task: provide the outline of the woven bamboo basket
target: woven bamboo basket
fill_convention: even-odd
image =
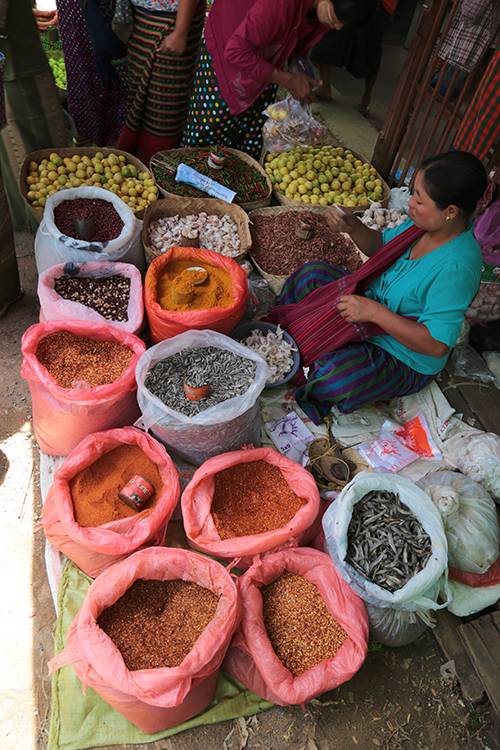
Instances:
[[[28,166],[31,161],[39,163],[42,159],[49,158],[50,154],[57,153],[62,159],[71,157],[76,154],[92,158],[99,152],[107,156],[112,153],[118,156],[122,155],[126,157],[127,162],[136,168],[140,172],[150,172],[147,166],[134,156],[127,152],[112,148],[84,147],[75,147],[73,148],[54,148],[38,150],[27,155],[23,161],[20,172],[19,183],[22,196],[37,222],[40,223],[43,217],[43,211],[36,207],[33,207],[27,197],[29,187],[26,182],[26,178],[29,172]],[[144,208],[133,213],[138,219],[142,219],[144,215]]]
[[[277,216],[290,211],[301,212],[305,211],[317,213],[325,215],[330,207],[304,205],[300,206],[294,201],[295,205],[291,207],[285,206],[277,206],[260,209],[251,212],[249,216],[250,222],[257,216]],[[275,294],[279,296],[283,286],[288,277],[270,274],[263,270],[253,256],[250,249],[250,257],[253,263],[263,278],[267,280]],[[367,256],[362,253],[352,240],[348,234],[342,234],[353,244],[353,251],[359,255],[363,262],[367,261]]]
[[[342,146],[345,150],[350,150],[353,155],[364,163],[368,163],[372,166],[368,159],[360,153],[340,143],[330,134],[326,141],[317,145],[330,145],[336,147]],[[388,185],[377,171],[377,178],[382,181],[382,190],[383,188],[382,199],[379,201],[383,207],[387,207],[391,195],[391,191]],[[294,206],[297,202],[281,193],[273,187],[273,196],[280,205]],[[261,163],[264,164],[268,152],[263,152],[261,159]]]
[[[157,201],[151,204],[146,208],[143,221],[142,238],[147,263],[148,267],[153,259],[163,254],[150,246],[149,234],[148,230],[151,222],[166,216],[173,216],[178,215],[182,217],[199,213],[203,211],[210,215],[224,216],[226,213],[237,224],[240,241],[240,254],[233,259],[237,261],[242,260],[247,254],[251,246],[251,239],[248,214],[239,206],[227,203],[218,199],[209,198],[205,199],[195,198],[174,197]]]
[[[268,189],[268,193],[264,199],[243,203],[235,204],[247,212],[270,205],[273,192],[272,184],[267,174],[261,165],[254,159],[244,152],[236,149],[227,148],[226,151],[237,156],[244,162],[250,166],[253,167],[265,177]],[[183,149],[173,149],[161,152],[154,156],[167,157],[173,155],[191,153],[196,153],[202,151],[207,151],[207,148],[187,148]],[[176,198],[183,197],[169,192],[160,187],[155,177],[155,181],[158,187],[160,195],[164,198]],[[214,181],[217,181],[217,173],[215,170],[213,176]]]

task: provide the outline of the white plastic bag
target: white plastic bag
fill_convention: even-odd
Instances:
[[[144,314],[143,289],[140,271],[134,265],[126,263],[93,262],[79,263],[69,262],[51,267],[42,272],[39,277],[37,290],[40,303],[40,323],[49,320],[83,320],[91,322],[106,323],[135,334],[142,328]],[[65,276],[84,278],[99,279],[107,278],[114,275],[119,275],[130,279],[130,292],[127,312],[128,320],[122,322],[109,320],[94,310],[78,302],[64,299],[54,290],[55,280]]]
[[[430,497],[441,514],[448,543],[448,559],[451,566],[460,570],[481,574],[486,572],[499,556],[499,527],[495,503],[483,487],[460,473],[447,471],[433,473],[421,479],[418,484]]]
[[[263,359],[247,347],[222,334],[209,330],[192,330],[161,342],[147,350],[139,360],[136,369],[136,378],[138,386],[138,401],[142,416],[136,421],[135,426],[151,431],[159,440],[185,460],[198,465],[219,454],[239,449],[244,445],[251,444],[260,447],[260,420],[259,397],[268,377],[268,367]],[[205,347],[214,346],[257,362],[257,369],[252,383],[243,395],[226,400],[201,412],[193,417],[189,417],[167,406],[147,389],[144,384],[147,373],[151,366],[160,360],[189,347]]]
[[[328,134],[328,129],[312,117],[312,111],[309,105],[305,107],[289,94],[285,100],[269,105],[263,113],[268,117],[263,127],[263,140],[265,149],[270,152],[279,153],[290,150],[298,146],[303,147],[308,147],[325,140]]]
[[[395,187],[391,189],[391,194],[388,205],[388,209],[394,209],[398,211],[402,214],[408,215],[409,211],[408,206],[408,202],[411,196],[411,193],[408,187],[404,186],[400,188]]]
[[[460,471],[474,481],[482,485],[485,490],[491,495],[496,502],[500,502],[500,437],[494,433],[481,433],[477,435],[465,436],[455,443],[455,451],[452,459]]]
[[[131,263],[141,271],[145,271],[145,259],[141,241],[142,221],[136,218],[132,210],[116,195],[99,187],[86,186],[56,192],[47,199],[42,221],[35,236],[35,257],[39,275],[48,268],[61,263],[74,262],[102,261]],[[80,199],[78,198],[107,200],[111,203],[124,223],[121,233],[118,237],[106,243],[91,243],[62,235],[54,220],[54,208],[64,201]]]
[[[404,646],[413,642],[423,634],[428,627],[435,627],[436,621],[430,614],[428,610],[409,611],[383,607],[378,607],[365,602],[371,636],[379,642],[387,646],[395,648]],[[440,592],[440,580],[426,593],[426,597],[436,601]]]
[[[408,480],[389,474],[370,474],[362,471],[344,488],[337,499],[327,510],[323,518],[323,526],[325,537],[325,549],[332,558],[338,571],[356,593],[367,602],[378,607],[390,607],[411,611],[436,609],[446,605],[437,605],[426,593],[447,570],[448,560],[447,542],[440,515],[430,499],[424,491]],[[348,546],[347,533],[354,505],[372,490],[382,490],[398,493],[401,501],[413,512],[430,538],[432,545],[432,554],[423,570],[414,575],[404,586],[392,593],[369,581],[353,569],[345,560]]]

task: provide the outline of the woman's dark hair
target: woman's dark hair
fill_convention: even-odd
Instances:
[[[339,22],[347,26],[352,26],[363,27],[367,25],[372,21],[378,6],[378,0],[332,0],[336,16]]]
[[[423,178],[425,190],[441,211],[452,205],[456,205],[467,217],[472,215],[480,198],[483,196],[488,184],[485,170],[480,160],[470,153],[463,151],[453,151],[436,155],[427,159],[422,163],[419,171]]]

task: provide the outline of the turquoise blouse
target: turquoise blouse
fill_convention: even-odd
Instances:
[[[372,298],[398,314],[413,317],[426,326],[433,338],[453,348],[460,333],[465,314],[478,289],[481,275],[482,259],[480,248],[473,234],[473,223],[468,219],[466,230],[457,237],[418,260],[409,260],[410,249],[385,272],[367,287],[366,296]],[[370,340],[418,372],[426,374],[436,374],[445,366],[448,356],[437,358],[412,351],[387,334],[371,336]],[[386,229],[383,233],[384,245],[411,226],[413,222],[409,219],[394,229]]]

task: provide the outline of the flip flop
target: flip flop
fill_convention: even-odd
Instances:
[[[356,107],[356,109],[361,116],[365,117],[370,111],[370,105],[368,105],[365,109]]]
[[[8,311],[11,306],[22,298],[24,293],[22,288],[17,295],[13,298],[5,302],[0,305],[0,319],[6,315]]]
[[[328,96],[322,96],[317,94],[313,91],[318,101],[325,102],[333,102],[333,98],[332,96],[326,97]]]

